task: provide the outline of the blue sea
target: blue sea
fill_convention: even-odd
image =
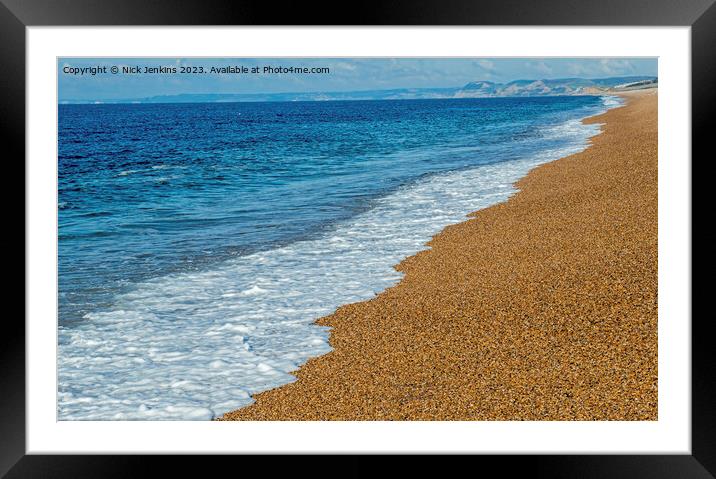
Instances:
[[[252,403],[251,394],[296,380],[290,373],[311,357],[329,352],[328,330],[311,323],[343,304],[368,299],[401,279],[392,265],[426,247],[425,243],[445,226],[466,220],[465,214],[505,200],[516,191],[512,184],[537,165],[584,149],[600,127],[579,122],[619,103],[611,97],[565,96],[561,97],[422,100],[169,104],[58,105],[59,419],[209,419]]]

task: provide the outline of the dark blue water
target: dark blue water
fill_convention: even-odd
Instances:
[[[573,97],[325,102],[202,104],[59,105],[59,321],[67,326],[89,312],[111,307],[115,296],[139,281],[179,271],[203,269],[234,256],[272,248],[312,236],[371,207],[373,200],[425,175],[522,158],[542,149],[558,147],[566,140],[547,132],[551,127],[595,113],[604,107],[600,97]]]

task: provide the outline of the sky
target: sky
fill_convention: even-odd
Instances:
[[[414,88],[460,87],[471,81],[486,80],[502,83],[520,79],[593,78],[640,75],[657,76],[657,58],[282,58],[146,58],[138,59],[116,58],[58,58],[58,101],[82,100],[89,101],[135,99],[161,95],[224,93],[277,93],[328,92]],[[328,68],[330,73],[262,73],[265,66],[282,67]],[[240,66],[249,69],[249,73],[213,73],[208,70],[212,67]],[[177,68],[177,73],[144,73],[144,66]],[[205,73],[181,73],[180,67],[204,67]],[[122,67],[138,67],[142,73],[122,73]],[[111,67],[118,67],[119,73],[112,73]],[[98,70],[89,70],[90,67],[104,67]],[[251,72],[257,66],[259,73]]]

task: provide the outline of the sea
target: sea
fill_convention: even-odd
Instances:
[[[621,104],[617,98],[606,96],[560,96],[552,97],[300,102],[58,105],[58,420],[208,420],[252,403],[252,395],[297,380],[291,373],[308,359],[330,352],[329,329],[312,323],[344,304],[369,299],[401,280],[393,265],[427,247],[424,243],[446,226],[467,220],[466,214],[506,200],[517,191],[512,184],[536,166],[583,150],[600,125],[584,125],[580,120]]]

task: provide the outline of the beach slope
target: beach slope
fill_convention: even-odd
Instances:
[[[508,201],[474,213],[468,221],[446,228],[429,242],[431,248],[406,259],[396,267],[405,274],[400,283],[369,301],[347,305],[317,322],[332,327],[330,342],[335,351],[309,361],[296,372],[297,382],[255,395],[255,404],[222,416],[227,420],[657,420],[657,95],[654,89],[624,93],[628,105],[584,121],[603,124],[603,133],[593,138],[586,151],[537,167],[515,185],[520,191]]]

